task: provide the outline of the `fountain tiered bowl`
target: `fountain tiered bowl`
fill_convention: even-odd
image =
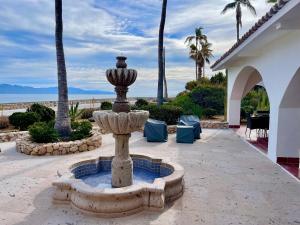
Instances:
[[[178,198],[183,194],[184,186],[183,178],[184,172],[183,168],[179,165],[173,163],[143,155],[129,154],[129,139],[132,132],[141,131],[149,115],[149,111],[130,111],[130,107],[126,97],[128,86],[132,84],[136,80],[137,72],[134,70],[128,70],[125,61],[127,57],[117,57],[117,69],[108,70],[106,74],[109,82],[116,86],[117,99],[114,103],[112,111],[102,111],[94,112],[93,116],[99,127],[107,133],[112,133],[115,140],[115,156],[101,157],[94,159],[85,160],[69,166],[66,170],[59,172],[60,179],[52,184],[56,187],[53,198],[56,203],[69,203],[75,208],[83,212],[103,217],[118,217],[133,214],[145,209],[163,209],[166,203],[170,202]]]

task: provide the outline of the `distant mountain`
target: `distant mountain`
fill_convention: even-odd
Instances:
[[[58,92],[58,88],[56,87],[42,88],[36,88],[27,86],[23,86],[6,84],[0,84],[0,94],[57,94]],[[97,94],[101,95],[102,94],[112,94],[114,93],[109,91],[95,90],[87,90],[81,89],[79,88],[69,87],[69,94],[85,94],[90,95]]]

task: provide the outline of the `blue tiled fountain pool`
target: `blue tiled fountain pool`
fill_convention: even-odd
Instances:
[[[99,160],[98,163],[94,163],[84,164],[74,168],[72,171],[76,178],[81,180],[88,185],[92,187],[101,188],[112,188],[111,183],[112,176],[111,173],[111,159],[109,160]],[[164,177],[173,173],[173,169],[162,165],[161,162],[154,162],[150,160],[139,158],[132,157],[133,163],[133,184],[148,183],[153,183],[156,178]]]

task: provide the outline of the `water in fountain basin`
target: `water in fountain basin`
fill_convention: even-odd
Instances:
[[[111,171],[101,171],[95,174],[85,176],[80,178],[83,182],[93,187],[100,188],[112,188],[111,184],[112,174],[111,176]],[[155,179],[156,178],[160,177],[160,175],[141,168],[134,168],[133,173],[133,184],[146,183],[153,183]]]

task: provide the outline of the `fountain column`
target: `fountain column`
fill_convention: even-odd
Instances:
[[[130,106],[128,101],[126,95],[128,91],[128,87],[135,82],[137,76],[137,72],[132,69],[127,69],[126,61],[127,57],[122,56],[117,57],[116,69],[111,69],[107,70],[106,75],[109,82],[115,86],[115,91],[117,95],[116,100],[113,105],[113,112],[118,113],[118,121],[114,130],[119,130],[119,132],[113,132],[115,140],[115,156],[112,161],[112,186],[117,188],[120,187],[124,187],[132,185],[133,181],[133,163],[131,158],[129,154],[129,139],[131,135],[132,130],[123,130],[125,124],[129,122],[128,117],[130,113]]]
[[[115,156],[112,161],[112,186],[115,187],[124,187],[132,185],[133,179],[133,163],[131,158],[129,154],[129,139],[131,135],[132,134],[128,134],[120,135],[114,134],[115,142]]]

